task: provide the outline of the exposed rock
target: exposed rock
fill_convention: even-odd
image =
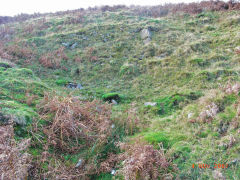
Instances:
[[[70,47],[70,43],[62,43],[62,45],[68,48]]]
[[[113,169],[111,172],[111,176],[112,174],[113,176],[116,174],[116,170]]]
[[[157,32],[161,30],[159,29],[161,28],[150,26],[147,28],[151,31]]]
[[[88,40],[88,37],[87,36],[83,36],[82,39],[84,40]]]
[[[144,28],[138,28],[132,31],[134,33],[138,33]]]
[[[83,160],[81,159],[80,158],[78,162],[75,167],[76,168],[81,167],[83,164]]]
[[[240,161],[240,159],[236,159],[232,160],[229,164],[230,166],[233,165],[237,165]]]
[[[139,60],[143,60],[145,56],[143,55],[145,54],[141,55],[142,56],[138,57]]]
[[[190,119],[193,115],[193,113],[189,113],[188,115],[188,119]]]
[[[78,83],[69,83],[65,86],[68,88],[75,89],[83,89],[82,85]]]
[[[11,68],[11,66],[9,64],[3,63],[0,62],[0,67],[2,67],[6,69]]]
[[[71,47],[71,49],[75,49],[77,47],[78,43],[74,43]]]
[[[149,28],[144,28],[146,29],[141,30],[141,37],[144,41],[146,39],[150,39],[151,41],[151,30],[150,32]]]
[[[116,100],[112,99],[111,102],[115,105],[117,105],[118,104]]]
[[[144,105],[147,106],[156,106],[158,104],[155,102],[145,102]]]

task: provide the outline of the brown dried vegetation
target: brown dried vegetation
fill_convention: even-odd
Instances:
[[[31,157],[28,153],[24,152],[28,147],[30,144],[31,139],[25,139],[17,143],[14,139],[13,127],[12,124],[8,124],[10,125],[0,126],[0,173],[1,177],[0,178],[5,180],[20,179],[26,179],[28,176],[28,171],[31,166]]]
[[[120,148],[126,152],[122,154],[119,157],[119,159],[124,160],[123,168],[120,171],[124,176],[126,180],[135,180],[137,179],[152,180],[160,178],[161,180],[167,173],[168,175],[168,167],[172,165],[171,164],[167,159],[164,154],[164,152],[161,147],[160,150],[156,150],[152,145],[147,145],[142,142],[137,141],[133,144],[126,144],[124,143],[120,144]]]
[[[68,58],[64,52],[65,47],[60,47],[60,48],[54,51],[46,53],[47,54],[42,55],[39,59],[40,65],[41,63],[44,67],[56,69],[59,68],[64,68],[61,65],[61,61],[63,60],[67,60]]]
[[[7,59],[12,61],[17,62],[21,59],[24,59],[25,61],[25,63],[31,63],[34,58],[35,58],[36,54],[36,53],[28,44],[24,43],[19,43],[17,39],[16,39],[13,44],[6,46],[5,47],[4,43],[0,43],[0,57],[4,59]],[[33,46],[34,48],[34,45]]]
[[[111,130],[110,126],[111,126],[110,116],[111,114],[111,105],[107,104],[102,104],[97,100],[90,102],[84,102],[79,100],[72,97],[68,97],[50,96],[49,94],[45,94],[43,101],[39,107],[42,118],[47,120],[48,118],[47,114],[53,114],[53,119],[49,121],[48,126],[44,127],[44,133],[48,136],[48,140],[49,144],[60,150],[70,152],[74,152],[79,149],[88,147],[94,143],[94,142],[98,142],[98,146],[99,145],[104,143]]]

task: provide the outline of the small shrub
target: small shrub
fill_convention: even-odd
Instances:
[[[108,94],[104,94],[102,97],[103,100],[105,101],[112,102],[110,101],[114,100],[118,102],[120,102],[121,99],[119,94],[117,93],[106,93]]]
[[[208,65],[208,64],[209,63],[204,60],[200,58],[195,58],[197,59],[192,59],[190,62],[190,64],[194,65],[203,66],[201,67]]]
[[[120,72],[119,70],[120,75],[127,75],[135,73],[134,72],[134,65],[132,64],[126,63],[120,67]]]
[[[157,105],[159,108],[158,112],[160,115],[164,115],[165,113],[165,115],[169,114],[174,110],[178,108],[179,108],[179,104],[185,100],[184,96],[178,95],[175,95],[171,96],[167,96],[157,100]]]
[[[60,80],[56,80],[56,84],[60,86],[64,86],[68,84],[69,81],[68,81],[64,79],[58,79]]]

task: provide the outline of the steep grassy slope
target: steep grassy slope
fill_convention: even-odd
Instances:
[[[172,177],[182,179],[220,179],[222,175],[227,179],[236,179],[240,178],[239,157],[239,94],[240,86],[236,84],[239,80],[240,40],[240,20],[239,11],[219,12],[203,12],[196,15],[180,14],[158,18],[137,16],[130,10],[119,11],[115,12],[101,12],[82,14],[50,15],[44,18],[33,19],[20,23],[9,24],[12,33],[3,36],[1,50],[1,56],[16,63],[21,69],[8,68],[0,71],[1,87],[1,106],[3,112],[12,112],[11,107],[15,107],[14,113],[18,111],[28,115],[35,107],[36,103],[26,105],[26,91],[32,95],[42,96],[42,88],[46,91],[50,91],[49,87],[62,96],[69,94],[76,96],[81,100],[106,99],[111,101],[110,95],[120,103],[113,106],[111,120],[120,128],[112,132],[111,138],[97,154],[101,154],[103,160],[108,152],[117,154],[121,151],[112,144],[130,135],[127,139],[130,143],[139,140],[153,145],[157,150],[160,142],[166,155],[178,167],[178,171],[170,171],[168,178]],[[79,155],[63,154],[67,163],[77,163]],[[148,29],[151,33],[151,38],[148,43],[141,38],[142,29]],[[81,88],[72,89],[67,87],[70,83],[81,84]],[[122,132],[122,124],[117,122],[128,122],[127,132]],[[214,168],[214,163],[221,164],[228,164],[228,168]],[[199,163],[210,164],[211,168],[198,168]],[[109,170],[100,178],[112,179]],[[156,102],[156,106],[145,106],[144,102]],[[38,156],[38,150],[32,148],[31,153]],[[91,175],[92,179],[96,179],[97,175]],[[94,156],[87,153],[82,153],[86,156]],[[128,111],[135,109],[133,114]],[[138,123],[133,122],[138,118]],[[196,168],[191,168],[194,163]]]

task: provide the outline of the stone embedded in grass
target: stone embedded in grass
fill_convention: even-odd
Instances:
[[[144,105],[147,106],[156,106],[157,104],[157,102],[145,102]]]
[[[6,69],[13,67],[11,66],[10,65],[6,63],[0,62],[0,67],[2,67]]]
[[[75,49],[78,45],[78,43],[74,43],[71,47],[71,49]]]
[[[111,176],[112,174],[113,176],[116,174],[116,170],[113,169],[111,172]]]
[[[193,113],[189,113],[188,115],[188,119],[192,118],[192,117],[194,114]]]
[[[82,166],[83,162],[82,158],[81,160],[80,158],[79,160],[75,167],[77,168]]]
[[[75,89],[83,89],[83,86],[79,83],[69,83],[65,86],[68,88]]]
[[[118,104],[116,100],[112,99],[111,102],[115,105],[117,105]]]
[[[141,34],[141,39],[144,40],[150,38],[151,40],[151,35],[152,35],[150,30],[148,29],[150,28],[146,28],[142,30],[141,29],[141,33],[140,36]]]
[[[70,47],[70,43],[62,43],[62,45],[68,48]]]

